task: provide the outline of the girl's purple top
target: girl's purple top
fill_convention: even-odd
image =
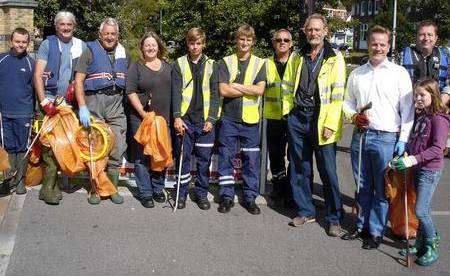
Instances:
[[[414,128],[409,140],[407,152],[415,157],[419,165],[424,169],[435,170],[439,170],[443,168],[443,152],[446,146],[447,137],[450,124],[450,115],[440,114],[432,115],[423,113],[418,114],[414,123]]]

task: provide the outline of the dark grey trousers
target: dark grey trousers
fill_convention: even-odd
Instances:
[[[109,95],[97,93],[98,94],[86,95],[85,99],[87,107],[92,115],[106,123],[110,126],[115,136],[115,143],[110,154],[107,167],[111,169],[116,169],[120,168],[124,154],[127,148],[126,139],[126,133],[127,127],[126,118],[122,101],[123,97],[122,94]]]

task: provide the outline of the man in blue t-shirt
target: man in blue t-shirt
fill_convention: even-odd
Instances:
[[[75,16],[71,13],[66,11],[61,11],[56,14],[54,22],[56,31],[56,35],[49,36],[41,44],[38,52],[34,77],[34,84],[36,92],[41,108],[45,115],[50,117],[56,114],[57,112],[53,102],[56,96],[62,96],[69,100],[74,96],[67,93],[70,84],[73,80],[74,76],[74,69],[78,60],[86,46],[84,42],[79,39],[74,37],[73,34],[76,24]],[[43,146],[42,151],[43,160],[46,166],[41,189],[39,194],[39,198],[49,204],[57,205],[62,198],[62,195],[57,180],[57,174],[58,164],[51,149]]]
[[[34,60],[27,55],[27,50],[30,40],[29,32],[23,28],[16,28],[12,33],[10,39],[11,48],[9,52],[0,54],[0,116],[1,138],[1,146],[7,151],[11,169],[7,172],[7,177],[12,177],[11,186],[17,186],[16,191],[17,194],[26,194],[26,189],[24,183],[24,178],[26,171],[25,153],[26,153],[31,131],[33,112],[34,95],[33,91],[32,80],[34,64]],[[9,193],[9,188],[6,183],[2,188],[7,189],[3,192]]]

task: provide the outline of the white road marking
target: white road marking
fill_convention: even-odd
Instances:
[[[14,247],[17,227],[20,220],[20,216],[23,206],[26,195],[19,195],[13,194],[9,201],[8,207],[5,212],[4,218],[0,225],[0,275],[5,275],[7,270],[11,255]]]

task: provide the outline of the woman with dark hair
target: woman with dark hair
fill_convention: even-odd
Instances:
[[[130,108],[129,125],[133,138],[143,119],[148,111],[153,111],[158,115],[164,117],[169,124],[170,120],[171,86],[171,66],[164,61],[167,51],[163,43],[157,34],[152,31],[148,31],[143,37],[140,42],[140,60],[131,66],[128,71],[126,92],[128,96],[128,103]],[[149,158],[143,154],[143,147],[133,139],[130,146],[134,148],[135,156],[134,164],[136,181],[139,191],[139,199],[144,207],[149,208],[155,207],[153,200],[162,203],[165,201],[165,195],[163,191],[164,185],[164,178],[165,172],[157,172],[149,170]]]

